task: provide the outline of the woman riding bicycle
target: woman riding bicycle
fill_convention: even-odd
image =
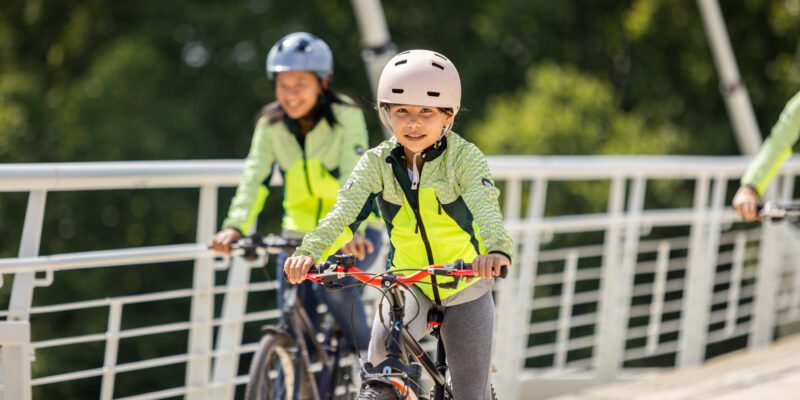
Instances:
[[[758,219],[757,206],[760,197],[784,161],[791,156],[793,146],[800,135],[800,92],[798,92],[786,105],[777,123],[773,127],[770,135],[764,142],[756,157],[751,163],[741,180],[741,185],[733,199],[733,206],[745,221],[754,221]]]
[[[510,264],[512,243],[504,227],[498,201],[499,190],[495,188],[486,159],[477,147],[450,130],[460,106],[461,94],[460,78],[454,64],[440,53],[424,50],[412,50],[397,54],[385,67],[380,78],[377,98],[380,119],[395,136],[366,153],[359,161],[330,214],[320,222],[320,226],[306,235],[301,246],[285,263],[284,269],[290,282],[301,282],[315,261],[323,259],[327,249],[342,232],[350,234],[369,213],[370,204],[377,197],[390,238],[387,265],[401,274],[410,274],[424,266],[462,259],[471,262],[477,279],[455,281],[452,277],[432,276],[412,288],[418,294],[420,313],[407,309],[405,322],[411,334],[418,338],[425,336],[427,310],[434,308],[444,313],[440,332],[449,361],[454,393],[457,399],[490,399],[490,373],[494,310],[491,288],[493,280],[502,267]],[[369,355],[370,362],[377,365],[385,356],[385,344],[388,328],[381,324],[381,317],[377,314],[373,324]],[[409,300],[408,306],[418,304]]]
[[[368,138],[363,113],[350,99],[329,89],[334,66],[332,54],[325,42],[310,33],[298,32],[285,36],[274,45],[267,56],[267,76],[274,81],[277,101],[267,104],[258,115],[250,151],[246,159],[243,175],[221,230],[210,239],[209,245],[218,251],[229,252],[231,245],[251,229],[269,194],[268,186],[275,164],[283,175],[283,204],[282,235],[289,238],[299,238],[317,226],[319,220],[327,214],[335,202],[338,189],[343,185],[359,158],[368,146]],[[369,339],[369,329],[360,293],[355,287],[332,293],[310,285],[307,290],[326,303],[348,339],[354,337],[359,349],[366,349]],[[344,239],[332,244],[336,250],[344,244],[347,251],[358,256],[361,268],[369,268],[377,254],[373,250],[382,243],[382,232],[368,227],[365,238],[356,234],[348,244]],[[279,254],[277,265],[279,284],[278,305],[282,306],[286,283],[281,268],[288,254]],[[303,302],[310,316],[316,316],[316,298],[307,294]],[[351,305],[356,301],[351,322]]]

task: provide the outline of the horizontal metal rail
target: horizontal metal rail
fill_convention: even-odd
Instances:
[[[495,382],[503,397],[518,398],[529,380],[570,379],[596,382],[636,375],[629,362],[646,365],[649,358],[674,355],[680,368],[703,358],[706,346],[744,337],[750,346],[766,343],[775,327],[800,321],[800,274],[789,268],[800,258],[785,228],[767,225],[763,229],[740,225],[725,196],[750,159],[738,157],[489,157],[489,163],[502,196],[505,224],[516,244],[512,278],[497,283],[498,323],[495,364],[502,365]],[[47,192],[60,191],[183,189],[198,191],[198,242],[204,241],[215,230],[218,189],[238,185],[243,163],[235,160],[34,164],[0,164],[0,192],[30,192],[20,257],[0,259],[0,275],[15,275],[10,307],[0,313],[0,345],[16,350],[3,360],[5,371],[31,366],[25,354],[99,342],[106,344],[104,364],[95,368],[6,381],[0,388],[4,395],[74,380],[103,377],[102,400],[113,398],[115,375],[173,365],[186,365],[186,384],[163,390],[129,396],[124,399],[158,399],[182,396],[192,400],[232,396],[233,387],[246,383],[247,376],[238,375],[238,360],[255,350],[258,343],[241,343],[243,325],[279,318],[278,310],[245,311],[249,295],[276,290],[276,281],[249,282],[250,270],[256,266],[214,254],[202,244],[181,244],[48,255],[37,255]],[[32,307],[33,289],[49,285],[63,271],[191,262],[195,264],[193,287]],[[19,326],[37,330],[39,316],[107,307],[108,325],[104,331],[32,341]],[[586,184],[608,187],[607,212],[572,215],[545,215],[548,186]],[[118,364],[116,359],[121,340],[188,331],[191,341],[186,351]],[[191,300],[193,313],[185,319],[122,329],[122,316],[132,304]],[[648,209],[644,200],[650,183],[667,181],[693,191],[694,199],[684,208]],[[784,165],[773,195],[785,201],[793,197],[794,177],[800,173],[800,158],[793,158]],[[557,246],[556,235],[602,233],[602,243]],[[654,230],[688,233],[662,238],[649,237]],[[214,299],[223,299],[226,304],[220,311]],[[533,358],[540,367],[525,366]],[[218,276],[227,276],[228,282],[217,282]]]

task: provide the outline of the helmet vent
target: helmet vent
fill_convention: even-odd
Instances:
[[[397,61],[394,65],[397,66],[404,64],[406,64],[408,61],[404,59],[404,60]]]
[[[444,70],[444,66],[441,65],[435,62],[432,62],[432,66],[436,67],[442,70]]]
[[[427,92],[428,96],[434,97],[438,97],[440,96],[440,92],[437,92],[429,91]]]
[[[404,89],[398,89],[394,88],[393,90],[392,88],[392,93],[400,94],[404,93]]]
[[[434,55],[439,57],[445,60],[449,60],[446,57],[438,53],[434,53]]]
[[[301,52],[309,50],[309,48],[308,50],[310,44],[307,40],[303,39],[298,42],[297,47],[298,51],[302,51]]]

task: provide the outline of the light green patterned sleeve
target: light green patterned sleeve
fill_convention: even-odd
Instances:
[[[248,234],[251,227],[262,209],[269,192],[265,180],[272,171],[274,159],[273,151],[270,147],[268,137],[268,127],[266,119],[261,119],[257,125],[248,155],[244,163],[243,174],[228,212],[227,218],[223,222],[223,228],[235,228],[244,234]]]
[[[488,252],[500,252],[511,258],[513,247],[512,242],[503,224],[503,220],[499,205],[499,191],[495,186],[486,158],[483,154],[474,144],[466,143],[456,162],[457,168],[457,178],[462,190],[462,197],[473,216],[478,226],[478,234],[482,239]]]
[[[382,189],[382,183],[380,169],[380,154],[379,149],[373,149],[363,155],[357,164],[344,187],[339,190],[336,203],[324,219],[320,221],[318,227],[306,234],[300,247],[295,251],[294,255],[307,255],[318,261],[325,258],[333,251],[339,249],[331,246],[335,242],[340,242],[342,233],[351,233],[354,227],[360,219],[366,218],[371,210],[372,200]]]
[[[784,161],[791,156],[793,146],[800,134],[800,91],[786,105],[778,121],[773,127],[769,136],[763,144],[756,157],[751,163],[741,180],[741,184],[755,188],[759,194],[762,194],[777,172]]]

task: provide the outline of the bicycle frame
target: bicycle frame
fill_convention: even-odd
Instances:
[[[297,285],[289,284],[283,293],[283,304],[280,322],[276,325],[267,325],[262,330],[277,333],[284,333],[295,339],[299,356],[295,361],[295,370],[306,375],[310,384],[310,393],[311,399],[325,399],[332,398],[338,388],[335,386],[340,360],[349,353],[342,344],[346,342],[336,322],[327,330],[326,337],[333,337],[336,341],[338,349],[333,353],[330,348],[324,346],[316,338],[317,332],[308,314],[300,301],[299,290],[304,289]],[[312,359],[318,360],[322,367],[319,380],[316,379],[310,369]]]
[[[410,390],[418,394],[421,389],[417,384],[421,376],[421,368],[424,368],[434,382],[434,393],[443,395],[445,391],[453,398],[451,388],[446,385],[446,374],[447,368],[443,345],[437,330],[437,359],[434,363],[418,342],[407,330],[404,325],[405,301],[403,290],[410,284],[416,283],[431,275],[466,276],[473,276],[473,271],[469,269],[470,265],[459,261],[453,264],[431,265],[408,276],[396,275],[390,272],[382,274],[373,274],[365,272],[355,267],[353,260],[339,256],[340,264],[320,263],[320,273],[309,273],[306,279],[326,285],[345,275],[352,276],[365,284],[385,290],[390,307],[390,338],[387,343],[387,358],[376,366],[372,366],[368,363],[361,375],[364,381],[380,381],[397,389],[400,395],[407,396]],[[420,363],[407,365],[403,360],[403,349]],[[503,267],[500,277],[505,277],[508,268]]]
[[[268,332],[287,335],[295,340],[299,356],[295,360],[295,370],[304,375],[305,379],[310,383],[309,387],[311,399],[315,400],[331,398],[337,388],[334,386],[336,370],[340,358],[338,352],[341,347],[341,337],[336,333],[338,329],[334,323],[327,335],[336,337],[338,347],[333,358],[329,354],[329,349],[324,348],[316,339],[316,332],[309,316],[298,300],[298,293],[300,285],[290,285],[282,292],[283,300],[280,322],[276,325],[267,325],[262,328],[262,332]],[[233,254],[252,260],[263,254],[276,254],[283,250],[291,250],[299,244],[299,240],[287,239],[271,235],[263,238],[257,235],[242,238],[234,248]],[[314,375],[310,370],[311,361],[313,354],[322,366],[322,371],[329,371],[327,375],[323,373],[319,382],[315,379]],[[285,389],[292,391],[300,390],[299,387]],[[309,348],[314,352],[309,354]]]

